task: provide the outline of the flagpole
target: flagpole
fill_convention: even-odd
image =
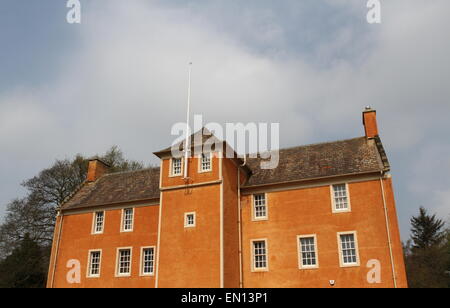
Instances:
[[[184,175],[184,179],[187,180],[188,179],[188,175],[189,155],[191,147],[190,142],[190,124],[189,126],[190,120],[190,113],[191,93],[191,80],[192,62],[190,62],[189,65],[189,73],[188,90],[187,111],[187,120],[186,122],[187,126],[186,131],[185,152],[185,158]]]

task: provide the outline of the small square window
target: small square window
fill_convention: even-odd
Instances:
[[[171,176],[181,176],[182,174],[182,158],[172,158],[171,163]]]
[[[196,217],[195,213],[186,213],[185,216],[185,227],[187,228],[191,227],[195,227],[196,223]]]
[[[200,172],[207,172],[212,170],[212,166],[211,153],[203,153],[201,154],[200,165]]]

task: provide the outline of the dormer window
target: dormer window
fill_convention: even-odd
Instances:
[[[172,158],[171,161],[171,176],[175,177],[176,176],[181,176],[182,174],[182,158]]]
[[[202,153],[200,157],[200,172],[208,172],[212,170],[212,158],[211,160],[212,153]]]

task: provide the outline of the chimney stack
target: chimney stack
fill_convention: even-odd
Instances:
[[[365,128],[365,132],[366,138],[371,139],[372,139],[379,135],[376,116],[376,110],[374,110],[369,106],[365,108],[365,111],[363,111],[363,124]]]
[[[108,173],[110,166],[104,162],[97,158],[89,160],[89,163],[87,177],[87,182],[94,182],[96,181],[105,174]]]

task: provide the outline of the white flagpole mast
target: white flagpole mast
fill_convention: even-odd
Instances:
[[[193,62],[189,63],[189,73],[188,92],[187,113],[187,123],[186,121],[187,127],[186,131],[185,152],[185,158],[184,175],[184,179],[187,180],[188,178],[188,165],[191,147],[190,142],[190,124],[189,126],[190,120],[190,110],[191,90],[191,77],[192,63]]]

